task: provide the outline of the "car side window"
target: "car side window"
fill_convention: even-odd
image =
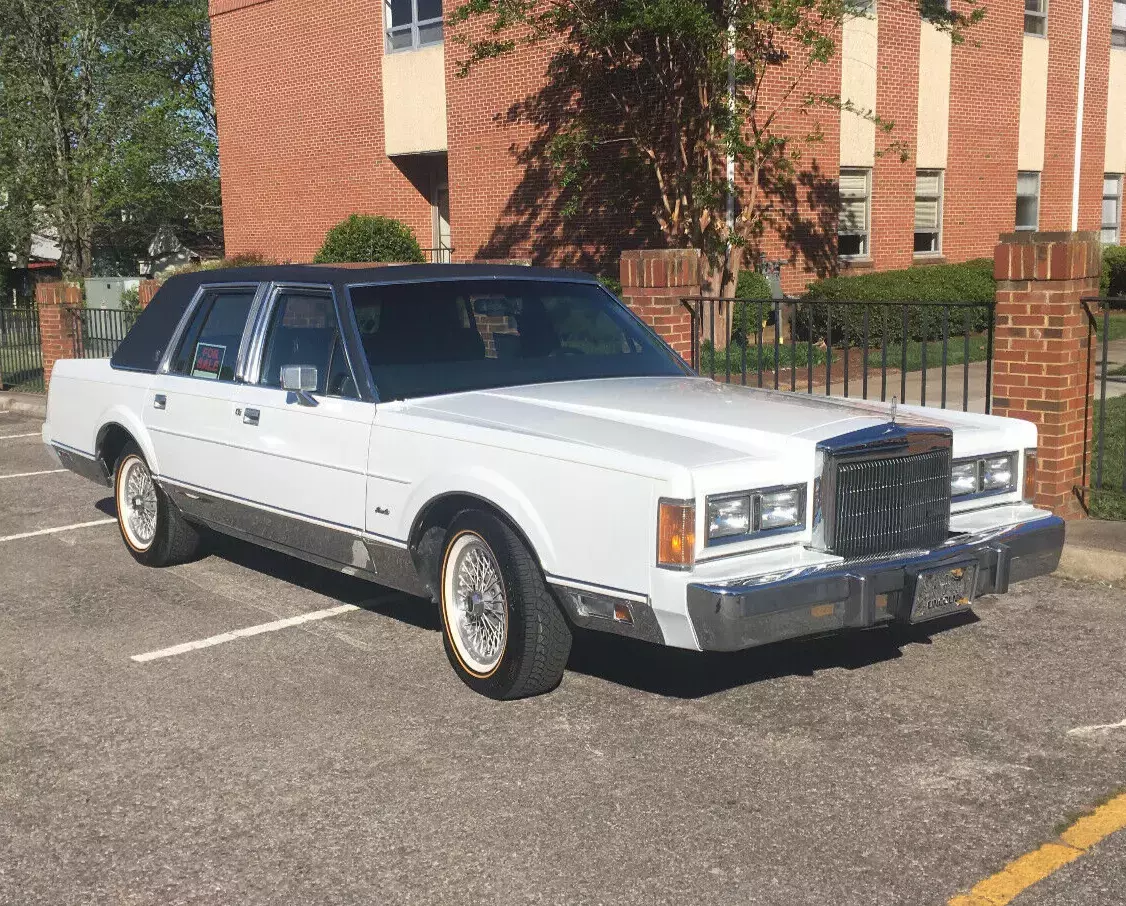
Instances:
[[[277,296],[266,334],[259,385],[281,388],[281,368],[295,365],[312,366],[317,369],[318,384],[315,392],[322,395],[358,399],[357,387],[349,366],[331,293],[326,290],[281,290]]]
[[[170,366],[172,373],[213,380],[233,382],[239,349],[247,319],[256,291],[256,287],[212,289],[205,293],[194,312]]]

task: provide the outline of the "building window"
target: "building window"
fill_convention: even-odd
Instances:
[[[1126,0],[1114,0],[1112,11],[1112,22],[1111,45],[1115,47],[1126,47]]]
[[[840,256],[846,258],[866,257],[870,254],[869,241],[869,226],[871,169],[853,169],[841,168],[839,186],[841,203],[838,228],[838,247]]]
[[[1038,216],[1040,189],[1040,173],[1036,171],[1020,171],[1017,178],[1016,223],[1016,230],[1036,230],[1038,226]]]
[[[942,197],[943,181],[943,170],[918,170],[916,176],[914,242],[914,253],[919,254],[936,254],[941,252]]]
[[[442,5],[441,0],[388,0],[385,4],[385,20],[387,47],[388,51],[407,50],[443,42]]]
[[[1122,174],[1104,174],[1102,205],[1101,239],[1104,244],[1118,245],[1119,241],[1121,216],[1121,198]]]
[[[1025,0],[1024,34],[1045,37],[1047,25],[1047,8],[1048,0]]]

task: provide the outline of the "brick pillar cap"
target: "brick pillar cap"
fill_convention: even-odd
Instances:
[[[1073,232],[1022,232],[1002,234],[994,255],[994,278],[1001,282],[1028,281],[1064,281],[1097,278],[1102,272],[1102,249],[1099,234],[1093,231]]]
[[[1064,231],[1015,231],[999,235],[999,242],[1003,244],[1031,244],[1069,242],[1100,242],[1100,234],[1096,231],[1080,231],[1076,232]]]

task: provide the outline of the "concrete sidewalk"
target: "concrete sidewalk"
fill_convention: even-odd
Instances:
[[[1086,519],[1067,523],[1066,542],[1057,574],[1072,579],[1116,584],[1126,582],[1126,522]]]
[[[47,399],[46,394],[38,394],[11,392],[0,392],[0,412],[13,412],[35,416],[46,418],[46,405]]]

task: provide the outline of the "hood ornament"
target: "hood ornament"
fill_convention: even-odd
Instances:
[[[898,403],[897,397],[893,395],[890,405],[890,422],[894,425],[896,422],[896,418]]]

